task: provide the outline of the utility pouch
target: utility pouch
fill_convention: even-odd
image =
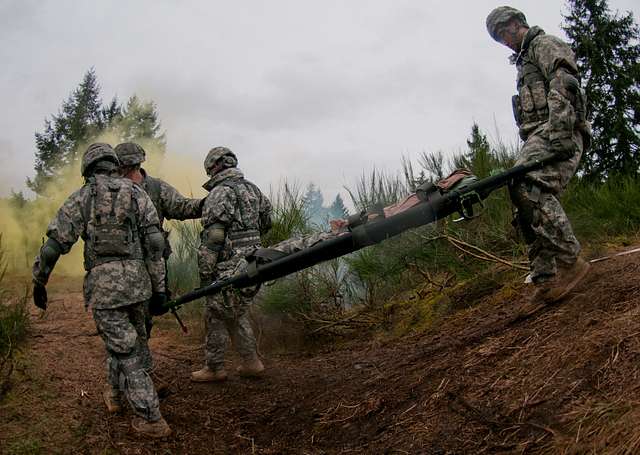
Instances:
[[[133,234],[128,222],[123,224],[108,222],[102,224],[96,224],[94,234],[94,251],[97,256],[122,257],[131,255],[131,243],[133,243]]]
[[[537,81],[530,84],[529,88],[532,98],[533,103],[535,110],[542,114],[547,110],[547,95],[544,81]]]
[[[529,114],[535,112],[535,106],[532,94],[529,86],[525,85],[519,90],[519,96],[521,111],[524,114]]]

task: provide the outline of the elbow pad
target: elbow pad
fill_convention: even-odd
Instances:
[[[45,285],[59,258],[63,251],[62,245],[56,240],[52,238],[48,238],[41,248],[37,259],[34,265],[33,276],[34,280],[40,284]]]
[[[555,90],[563,96],[571,101],[571,103],[575,106],[577,97],[580,93],[580,82],[575,76],[563,69],[559,69],[556,73],[556,76],[550,82],[550,89]]]
[[[158,260],[162,258],[165,247],[165,239],[163,234],[157,226],[152,226],[146,229],[145,241],[147,252],[151,260]]]

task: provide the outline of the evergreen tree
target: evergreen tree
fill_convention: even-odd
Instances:
[[[150,148],[156,151],[165,152],[166,146],[166,140],[165,135],[161,130],[161,126],[155,103],[151,101],[143,102],[135,94],[127,102],[120,115],[115,123],[114,127],[119,135],[122,142],[136,142],[141,144],[145,148]]]
[[[104,120],[100,97],[100,89],[94,69],[90,69],[85,75],[82,82],[63,103],[59,113],[45,120],[44,132],[35,132],[36,150],[35,168],[36,174],[33,179],[27,179],[27,186],[38,194],[42,194],[53,176],[57,175],[62,169],[77,161],[80,157],[78,147],[84,144],[93,136],[104,127]]]
[[[591,121],[594,135],[591,150],[583,156],[582,167],[585,177],[601,180],[614,173],[637,173],[640,169],[640,157],[638,153],[640,146],[640,31],[631,12],[621,16],[611,13],[606,0],[568,0],[568,10],[563,28],[570,40],[577,59],[589,106],[588,117]]]
[[[122,108],[118,101],[115,96],[109,104],[101,109],[101,117],[102,121],[100,127],[101,130],[115,123],[120,121],[122,117]]]
[[[340,194],[337,194],[336,197],[331,205],[328,210],[329,217],[332,219],[344,219],[348,217],[348,211]]]
[[[327,209],[323,205],[324,200],[321,191],[312,182],[307,186],[307,190],[303,199],[304,208],[309,221],[317,226],[324,227],[328,221],[328,216]]]
[[[495,160],[492,154],[490,145],[486,136],[480,129],[478,124],[474,122],[471,129],[471,134],[470,138],[466,140],[468,149],[467,152],[453,158],[453,163],[455,168],[469,168],[477,177],[482,178],[489,176]]]

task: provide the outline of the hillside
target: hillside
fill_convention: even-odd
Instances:
[[[32,336],[21,357],[10,394],[0,405],[0,447],[3,453],[245,453],[268,454],[293,453],[598,453],[631,454],[640,452],[640,411],[636,405],[640,379],[640,254],[630,254],[594,264],[587,277],[564,302],[550,307],[527,304],[528,287],[519,283],[498,291],[475,305],[450,316],[431,332],[389,340],[352,341],[341,347],[312,353],[264,354],[269,375],[259,380],[246,380],[233,375],[221,385],[192,384],[188,379],[189,372],[200,367],[201,354],[198,336],[180,337],[175,330],[163,329],[156,331],[151,345],[160,366],[172,380],[173,393],[162,401],[163,412],[175,435],[160,441],[139,440],[130,428],[130,413],[108,417],[100,399],[104,355],[89,313],[83,311],[80,292],[60,289],[45,319],[34,317]]]

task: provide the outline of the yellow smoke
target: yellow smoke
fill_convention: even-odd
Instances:
[[[46,235],[47,226],[65,200],[84,184],[80,172],[80,164],[79,159],[60,173],[59,177],[46,188],[45,195],[29,200],[22,206],[8,199],[0,200],[0,233],[2,233],[2,247],[5,251],[8,270],[14,273],[29,273],[36,255]],[[206,179],[201,160],[168,151],[164,154],[153,141],[138,141],[147,153],[147,161],[142,165],[150,175],[162,178],[188,197],[204,197],[205,191],[200,187]],[[54,271],[54,275],[75,276],[84,274],[82,255],[84,242],[80,239],[67,255],[61,257]],[[110,131],[101,134],[89,143],[104,142],[114,146],[123,141],[118,131]],[[80,147],[77,156],[81,157],[88,144]]]

